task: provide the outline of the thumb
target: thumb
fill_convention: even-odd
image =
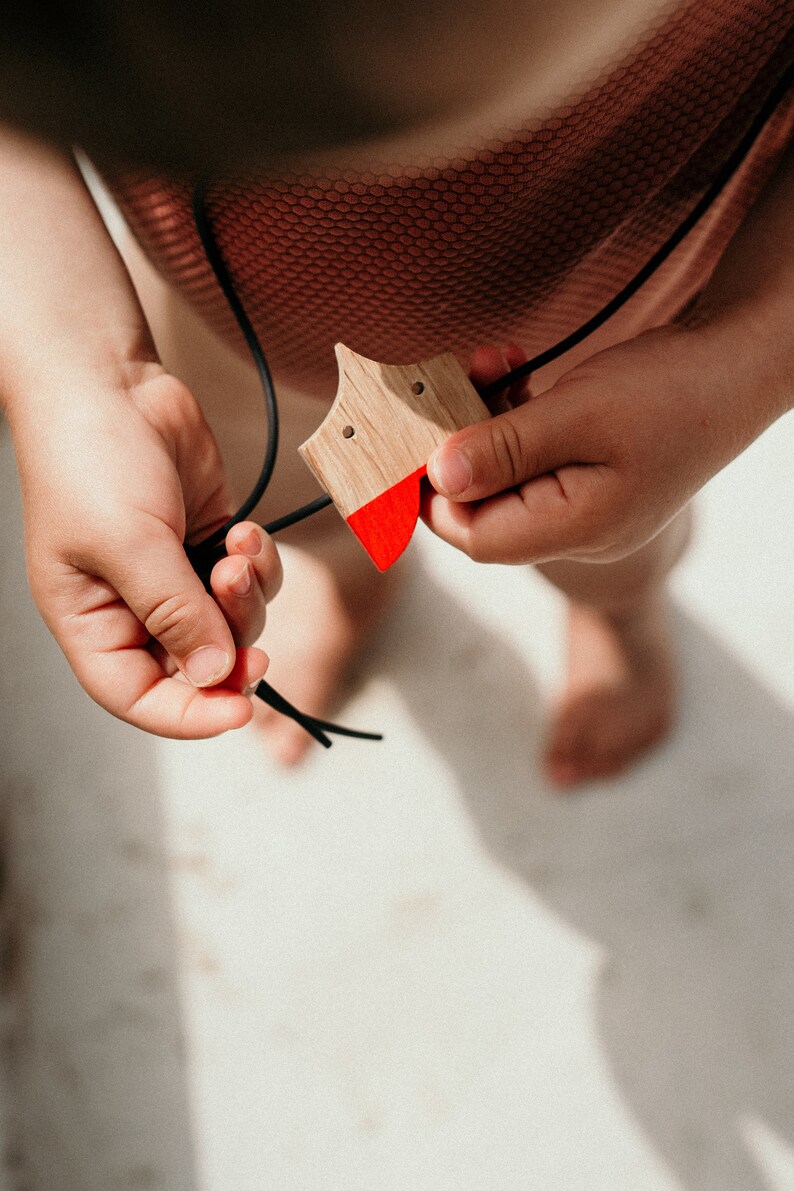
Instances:
[[[189,562],[179,536],[161,522],[150,523],[139,537],[125,540],[125,553],[104,561],[104,575],[150,635],[159,642],[194,686],[203,687],[215,684],[230,674],[235,662],[236,650],[231,631],[221,610],[206,590]]]
[[[483,499],[569,464],[597,461],[596,443],[589,442],[595,415],[587,402],[583,404],[576,394],[560,385],[516,408],[461,430],[436,449],[428,461],[428,476],[434,488],[442,495],[452,500],[471,501]]]

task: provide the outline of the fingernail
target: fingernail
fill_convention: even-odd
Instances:
[[[225,651],[217,647],[210,646],[197,649],[187,657],[184,667],[184,672],[192,684],[199,687],[210,685],[220,679],[228,668],[229,658]]]
[[[437,487],[444,493],[451,496],[456,496],[461,494],[470,486],[473,476],[471,463],[467,455],[455,448],[438,450],[432,457],[429,464],[432,479]]]
[[[240,597],[244,597],[250,593],[252,586],[252,570],[249,563],[245,562],[243,567],[234,579],[230,581],[228,585],[230,590],[236,595]]]
[[[243,553],[251,557],[255,557],[263,550],[263,536],[259,530],[252,529],[246,537],[239,543],[237,548]]]

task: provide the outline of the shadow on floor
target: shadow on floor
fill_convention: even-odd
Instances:
[[[598,944],[605,954],[596,998],[599,1038],[623,1101],[686,1191],[762,1191],[767,1187],[747,1140],[753,1118],[787,1144],[794,1140],[794,718],[719,642],[688,616],[678,614],[684,669],[684,703],[681,725],[670,744],[626,778],[573,797],[561,797],[545,787],[534,763],[542,730],[539,696],[523,660],[424,575],[415,577],[394,630],[400,637],[388,667],[416,722],[456,775],[461,795],[488,853],[541,897],[564,921]],[[440,692],[464,680],[478,693],[462,712],[459,698],[446,702]],[[416,681],[423,668],[434,674],[431,682]]]
[[[8,1036],[3,1052],[10,1065],[10,1114],[5,1131],[5,1186],[73,1191],[196,1191],[172,911],[163,854],[164,835],[152,744],[145,736],[115,721],[84,697],[32,605],[25,584],[15,486],[9,447],[0,429],[0,486],[5,514],[0,529],[2,626],[0,630],[0,842],[4,855],[4,886],[0,900],[1,966]]]

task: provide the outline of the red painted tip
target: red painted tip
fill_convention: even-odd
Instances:
[[[425,465],[351,514],[347,519],[347,523],[359,539],[380,571],[386,571],[405,550],[413,534],[419,516],[421,479],[426,473]]]

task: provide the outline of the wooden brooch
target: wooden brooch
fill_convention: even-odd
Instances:
[[[455,431],[491,416],[455,356],[447,353],[413,365],[386,365],[362,357],[340,343],[335,346],[340,382],[333,405],[318,429],[298,450],[381,572],[394,564],[411,539],[419,515],[421,479],[426,473],[429,454]]]

